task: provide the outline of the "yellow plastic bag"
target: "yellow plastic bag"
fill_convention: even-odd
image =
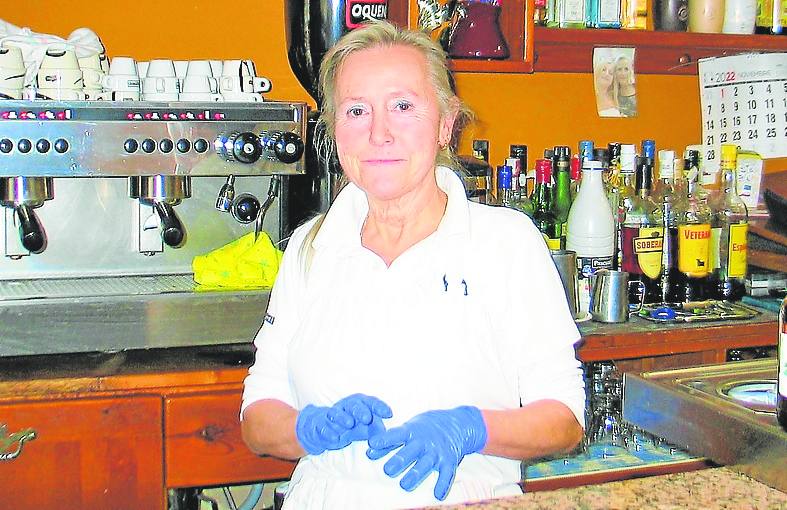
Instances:
[[[207,254],[194,257],[192,264],[195,282],[207,288],[236,289],[252,289],[269,288],[273,286],[282,256],[282,252],[274,246],[266,232],[261,232],[255,243],[253,231],[232,242]]]

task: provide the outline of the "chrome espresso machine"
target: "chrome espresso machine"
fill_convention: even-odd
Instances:
[[[265,230],[276,244],[287,230],[286,176],[304,174],[304,142],[307,108],[304,103],[274,102],[253,103],[0,101],[0,356],[85,352],[249,342],[259,328],[269,294],[259,290],[200,291],[192,279],[192,258],[207,253],[257,229]]]

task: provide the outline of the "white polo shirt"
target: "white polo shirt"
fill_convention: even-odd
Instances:
[[[581,338],[568,310],[560,280],[542,236],[527,216],[514,210],[468,202],[461,180],[449,168],[437,167],[437,183],[448,195],[447,209],[436,231],[395,259],[389,268],[380,257],[362,246],[360,232],[369,208],[365,193],[351,183],[343,189],[331,207],[313,244],[314,254],[307,279],[298,251],[313,221],[295,230],[283,258],[263,326],[255,339],[256,359],[245,381],[242,409],[259,399],[278,399],[300,410],[308,404],[329,406],[349,394],[362,393],[379,397],[392,408],[394,416],[384,422],[389,429],[422,412],[471,404],[481,409],[512,409],[544,398],[562,401],[583,424],[585,395],[581,368],[572,346]],[[366,456],[367,442],[356,442],[343,449],[301,459],[293,476],[285,508],[405,508],[439,504],[432,494],[437,475],[433,472],[414,492],[406,492],[382,471],[386,458],[371,462]],[[445,504],[519,493],[520,461],[473,453],[462,460]]]

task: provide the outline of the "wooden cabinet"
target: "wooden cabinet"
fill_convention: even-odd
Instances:
[[[205,486],[256,481],[264,478],[270,480],[289,478],[295,463],[272,458],[256,456],[250,452],[241,439],[239,414],[241,391],[236,390],[179,395],[165,399],[164,410],[166,454],[165,459],[166,471],[165,475],[167,487]]]
[[[156,510],[164,508],[165,497],[163,479],[162,405],[159,397],[137,396],[128,398],[78,398],[71,400],[22,401],[0,405],[0,423],[6,425],[9,434],[28,428],[35,430],[36,438],[25,443],[20,454],[11,460],[0,461],[0,507],[17,510],[68,509]]]
[[[454,72],[513,73],[544,72],[560,72],[583,73],[592,72],[592,55],[594,47],[632,47],[637,49],[637,73],[683,75],[697,73],[697,63],[700,58],[761,51],[787,51],[787,37],[767,35],[735,35],[653,31],[601,29],[568,29],[533,27],[533,0],[501,0],[500,28],[512,54],[506,60],[456,59],[450,62]],[[418,26],[418,0],[389,0],[389,17],[397,23],[414,28]]]

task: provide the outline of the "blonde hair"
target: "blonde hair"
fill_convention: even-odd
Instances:
[[[453,80],[447,66],[447,57],[442,47],[423,32],[401,29],[386,21],[371,21],[345,35],[322,58],[319,76],[319,90],[321,102],[321,112],[315,131],[315,142],[318,154],[326,161],[330,161],[335,152],[336,80],[347,58],[354,53],[369,49],[402,46],[415,49],[424,56],[429,80],[435,91],[441,117],[456,113],[451,141],[439,150],[435,161],[435,165],[456,166],[456,158],[453,149],[461,129],[474,118],[472,111],[459,99],[455,92]],[[324,214],[315,223],[307,234],[299,252],[304,259],[304,268],[308,271],[313,253],[312,244],[324,220]],[[347,182],[343,174],[338,187],[340,190]]]

